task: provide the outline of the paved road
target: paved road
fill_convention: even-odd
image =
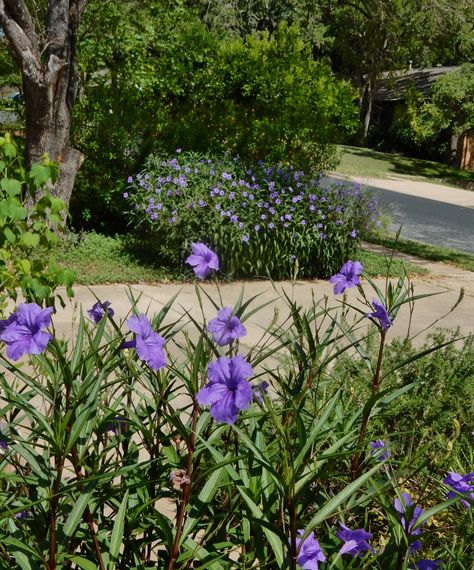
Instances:
[[[429,244],[449,247],[464,252],[474,254],[474,192],[469,192],[462,190],[433,184],[402,180],[366,180],[361,179],[362,185],[372,191],[378,198],[380,206],[388,211],[392,221],[391,229],[394,233],[402,226],[401,237]]]
[[[401,237],[425,243],[447,247],[464,252],[474,254],[474,209],[445,203],[437,201],[378,188],[369,187],[377,196],[380,205],[389,212],[392,221],[391,228],[394,233],[402,226]]]

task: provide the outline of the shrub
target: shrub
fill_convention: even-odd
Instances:
[[[224,270],[233,276],[268,275],[274,278],[287,278],[297,273],[302,277],[326,277],[335,271],[355,250],[362,232],[376,223],[376,203],[356,185],[330,184],[321,179],[316,179],[292,167],[268,167],[261,163],[251,169],[239,160],[224,156],[217,158],[181,151],[171,158],[150,156],[142,172],[129,178],[130,186],[124,195],[129,208],[130,226],[147,240],[160,262],[178,266],[182,264],[191,242],[205,242],[219,252]]]
[[[34,164],[30,171],[25,172],[19,160],[17,147],[8,133],[0,139],[0,277],[1,281],[0,296],[0,313],[5,309],[8,299],[17,299],[19,289],[24,298],[41,304],[53,302],[56,288],[60,285],[67,286],[67,295],[72,296],[73,273],[58,266],[52,257],[48,260],[45,254],[57,241],[56,232],[62,231],[65,206],[63,201],[50,195],[46,189],[47,184],[56,174],[57,168],[46,156],[41,164]],[[28,197],[35,196],[35,201],[28,208],[24,206],[23,193]],[[39,249],[43,250],[41,256],[35,255]]]
[[[451,343],[458,335],[451,331],[440,330],[431,334],[420,350],[426,350],[435,345],[443,347],[438,350],[412,362],[387,378],[387,385],[402,388],[415,383],[414,388],[386,410],[377,423],[379,430],[385,433],[402,432],[406,437],[400,439],[400,453],[407,452],[415,433],[418,440],[430,441],[430,453],[436,451],[444,455],[448,439],[455,446],[457,453],[471,445],[474,420],[474,336],[466,338],[459,347]],[[343,357],[338,362],[338,374],[350,378],[350,382],[361,402],[368,395],[367,380],[367,373],[363,366],[363,360],[352,357]],[[406,360],[420,352],[409,340],[395,340],[387,346],[385,357],[387,367],[394,367],[402,355]],[[367,349],[373,356],[377,350],[373,345]]]

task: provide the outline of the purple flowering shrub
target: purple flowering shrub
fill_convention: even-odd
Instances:
[[[342,568],[455,568],[474,563],[469,524],[474,492],[473,457],[450,467],[436,459],[429,467],[416,453],[399,452],[405,433],[372,439],[374,425],[400,395],[399,387],[387,383],[383,344],[394,328],[385,326],[387,315],[395,322],[397,313],[413,301],[411,287],[380,286],[364,278],[363,269],[354,259],[351,265],[337,268],[338,275],[357,274],[357,279],[346,279],[345,288],[360,295],[358,304],[340,306],[324,298],[305,309],[285,294],[282,314],[265,328],[256,298],[240,295],[232,306],[224,306],[221,297],[198,285],[196,305],[203,307],[203,320],[179,310],[179,298],[170,299],[155,316],[140,311],[141,302],[131,294],[131,314],[123,315],[105,299],[95,302],[69,339],[55,337],[53,309],[25,303],[0,323],[0,364],[6,373],[0,375],[0,559],[5,567],[24,568],[25,551],[31,567],[72,568],[112,567],[168,570],[198,567],[228,570],[265,567],[280,570]],[[372,390],[362,402],[343,384],[336,361],[345,353],[363,352],[362,341],[367,334],[379,340],[379,353],[365,356]],[[221,260],[207,247],[187,251],[204,279],[209,265],[219,266]],[[370,315],[375,295],[386,314]],[[259,341],[253,344],[250,328],[259,330]],[[439,520],[448,520],[452,526],[440,527]],[[332,285],[342,286],[339,276]],[[203,298],[211,303],[204,309]]]
[[[129,186],[122,199],[128,212],[131,228],[156,251],[159,262],[178,267],[182,266],[192,243],[204,243],[219,254],[222,271],[235,276],[270,275],[274,278],[287,278],[297,274],[302,277],[328,277],[355,253],[361,236],[378,224],[378,209],[375,200],[361,191],[359,185],[335,184],[292,167],[268,166],[260,162],[254,168],[226,155],[215,158],[190,152],[178,152],[172,157],[149,157],[142,172],[128,178]]]

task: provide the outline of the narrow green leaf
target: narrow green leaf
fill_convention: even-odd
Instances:
[[[109,570],[113,570],[115,567],[123,540],[125,522],[125,518],[127,510],[129,490],[127,490],[116,516],[109,545],[109,556],[110,554]]]
[[[83,492],[75,503],[73,508],[68,517],[63,528],[63,532],[66,537],[71,537],[75,532],[82,519],[83,514],[89,502],[93,492],[92,488],[86,492]]]

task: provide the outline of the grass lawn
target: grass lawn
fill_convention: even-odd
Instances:
[[[466,170],[457,170],[440,163],[406,157],[395,154],[378,152],[370,149],[339,145],[340,163],[335,172],[340,175],[351,176],[360,176],[378,178],[400,178],[423,179],[430,182],[459,186],[466,189],[474,190],[474,173]]]
[[[460,252],[452,249],[425,244],[408,240],[387,238],[387,237],[372,236],[367,241],[381,245],[388,248],[428,260],[436,262],[440,262],[450,264],[462,269],[474,272],[474,256],[467,253]]]
[[[189,280],[191,274],[178,271],[171,271],[167,268],[157,267],[153,264],[153,260],[140,258],[133,254],[124,239],[118,236],[114,237],[106,236],[94,233],[86,233],[79,236],[71,233],[52,252],[61,265],[75,271],[77,278],[76,283],[88,286],[111,283],[148,283],[176,281],[181,282]],[[398,259],[394,259],[389,262],[388,258],[381,254],[361,250],[356,258],[362,263],[366,274],[372,277],[386,274],[388,267],[390,276],[399,276],[403,262]],[[409,263],[404,263],[407,273],[411,275],[426,273],[424,269]]]

